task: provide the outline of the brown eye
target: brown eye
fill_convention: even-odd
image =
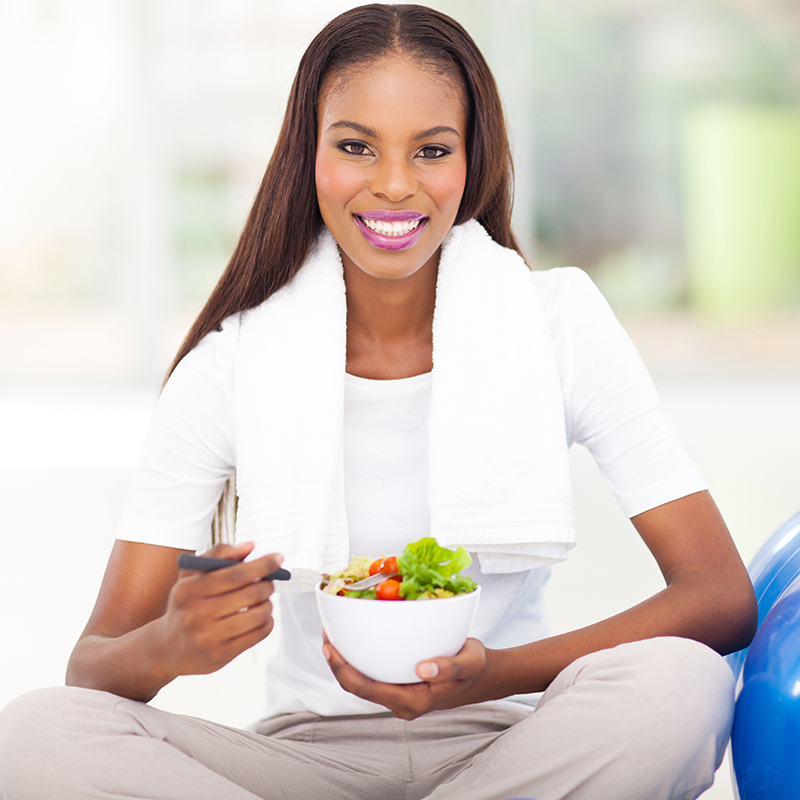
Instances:
[[[357,142],[346,142],[339,145],[343,151],[353,155],[363,155],[368,153],[368,148],[363,143]]]
[[[434,160],[442,157],[448,154],[448,151],[441,147],[433,146],[428,146],[421,149],[420,154],[421,157],[427,160]]]

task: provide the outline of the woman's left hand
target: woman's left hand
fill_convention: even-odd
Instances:
[[[468,639],[459,653],[453,657],[440,657],[421,662],[415,670],[423,682],[415,684],[391,684],[374,681],[362,674],[345,661],[324,634],[323,652],[334,675],[343,689],[361,698],[385,706],[398,718],[412,720],[430,711],[456,707],[487,698],[478,697],[477,687],[488,671],[489,653],[478,639]]]

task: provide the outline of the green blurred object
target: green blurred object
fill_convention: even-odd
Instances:
[[[684,166],[687,261],[691,304],[704,311],[726,315],[800,306],[800,111],[789,107],[714,106],[697,109],[687,121],[684,144]]]

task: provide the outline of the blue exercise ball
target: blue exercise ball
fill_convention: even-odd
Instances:
[[[737,698],[731,741],[733,767],[740,800],[792,800],[800,797],[800,653],[800,513],[772,536],[753,561],[750,571],[759,604],[759,628],[749,649],[728,658],[736,675],[741,672],[741,689]]]
[[[787,589],[767,615],[752,643],[744,666],[742,687],[736,704],[731,742],[733,763],[741,800],[796,800],[800,795],[800,576]]]
[[[760,549],[748,568],[758,604],[759,616],[758,622],[760,626],[775,603],[789,585],[800,573],[800,511],[775,532]],[[749,649],[745,649],[727,656],[727,660],[738,679]]]

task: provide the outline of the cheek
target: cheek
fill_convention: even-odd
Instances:
[[[443,209],[455,206],[455,210],[457,210],[464,192],[466,177],[466,160],[450,170],[440,172],[428,187],[429,192],[439,208]]]
[[[341,205],[357,193],[360,187],[360,181],[347,166],[324,158],[318,158],[316,164],[315,176],[318,199],[321,207]]]

